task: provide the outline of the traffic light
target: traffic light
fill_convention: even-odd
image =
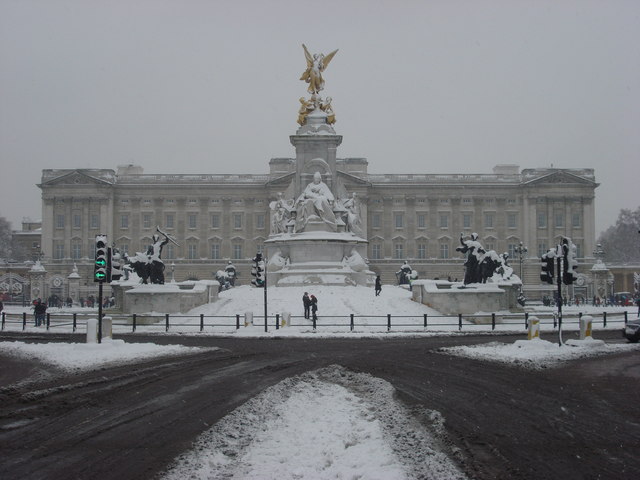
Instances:
[[[257,253],[255,258],[253,260],[254,263],[252,267],[251,274],[254,277],[251,282],[252,285],[258,287],[263,287],[265,284],[265,264],[261,253]]]
[[[95,240],[95,251],[94,274],[94,282],[103,282],[107,281],[108,260],[107,237],[106,235],[96,235]]]
[[[553,284],[554,270],[554,265],[555,253],[553,249],[551,249],[541,257],[542,264],[540,277],[541,281]]]
[[[577,268],[576,251],[577,249],[570,239],[565,237],[562,241],[563,262],[563,269],[562,280],[565,285],[573,284],[577,277],[575,270]]]
[[[118,249],[114,247],[112,249],[111,246],[108,250],[108,257],[107,280],[110,283],[119,280],[122,276],[122,269],[121,256]]]

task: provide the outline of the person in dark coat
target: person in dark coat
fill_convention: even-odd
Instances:
[[[304,318],[309,320],[310,316],[310,311],[311,301],[309,297],[308,292],[304,292],[303,299],[302,297],[304,309]]]
[[[382,288],[381,283],[381,279],[379,275],[376,277],[375,284],[375,296],[379,296],[380,293]]]
[[[318,304],[317,298],[313,295],[310,296],[311,308],[312,316],[313,320],[317,320],[317,312],[318,308],[317,304]]]

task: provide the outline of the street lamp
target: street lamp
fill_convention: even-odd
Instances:
[[[523,261],[528,251],[527,247],[523,245],[523,242],[520,242],[518,246],[516,246],[514,250],[516,254],[518,254],[519,263],[520,267],[520,273],[521,285],[520,290],[522,293],[523,289],[523,282],[524,284],[523,275]]]

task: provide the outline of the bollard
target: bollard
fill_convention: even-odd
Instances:
[[[280,314],[277,313],[276,316],[276,330],[279,330],[280,326]]]
[[[46,330],[49,331],[50,327],[50,313],[47,313],[46,316]],[[606,327],[606,323],[605,321],[605,325]]]
[[[458,322],[459,330],[462,330],[462,314],[458,314]]]
[[[528,328],[529,313],[525,312],[524,316],[525,322],[525,329],[529,329]]]
[[[354,315],[352,312],[350,315],[350,331],[353,331],[354,329]]]
[[[135,332],[136,330],[137,316],[134,312],[134,314],[132,314],[132,332]]]
[[[528,340],[539,339],[540,323],[538,318],[534,316],[528,317],[528,329],[527,327],[528,335]]]
[[[624,311],[624,325],[626,326],[628,322],[628,316],[627,311]]]
[[[106,338],[113,339],[112,330],[113,321],[112,323],[112,317],[108,316],[103,316],[102,321],[102,337],[103,341]]]
[[[391,314],[387,314],[387,331],[390,331],[391,329]]]
[[[75,333],[77,328],[77,313],[73,313],[73,330],[72,328],[73,333]]]
[[[245,327],[252,326],[253,326],[253,312],[245,312],[244,317],[244,323]]]
[[[236,329],[238,330],[240,327],[240,315],[238,314],[236,314]]]
[[[169,330],[169,313],[165,314],[165,331],[168,332]]]
[[[491,314],[492,320],[491,319],[492,323],[492,330],[495,330],[496,320],[495,312]]]
[[[589,315],[585,315],[580,317],[579,321],[580,327],[580,340],[584,340],[588,337],[592,337],[592,327],[593,317]]]
[[[4,330],[5,326],[5,312],[2,312],[2,330]]]
[[[427,314],[425,314],[427,313],[423,314],[424,324],[424,329],[427,329]]]
[[[201,313],[200,316],[200,331],[201,333],[204,329],[204,314]]]
[[[86,343],[97,343],[98,339],[98,320],[94,318],[89,318],[86,323],[87,327],[86,338]]]
[[[291,326],[291,313],[289,312],[283,312],[282,315],[282,319],[281,326],[283,327],[287,326]]]
[[[23,312],[23,330],[27,329],[26,328],[26,324],[27,320],[26,321],[27,316],[26,312]]]
[[[607,313],[605,310],[603,313],[603,327],[605,327],[606,329],[607,323]]]

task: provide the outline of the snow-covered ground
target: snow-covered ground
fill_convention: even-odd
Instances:
[[[249,286],[240,286],[220,293],[217,302],[198,307],[184,315],[170,315],[170,333],[231,335],[238,336],[308,336],[312,333],[314,337],[352,335],[407,334],[428,335],[459,331],[458,318],[454,316],[443,316],[435,310],[412,300],[409,290],[393,286],[384,286],[381,295],[376,298],[372,288],[311,286],[305,287],[272,287],[268,289],[268,332],[264,328],[264,290]],[[622,312],[627,311],[629,319],[637,318],[637,307],[595,307],[587,305],[562,307],[565,316],[564,330],[578,330],[577,318],[578,313],[594,315],[594,328],[604,328],[603,313],[608,312],[607,328],[619,330],[622,326]],[[65,320],[60,320],[57,314],[81,313],[78,322],[84,324],[87,314],[95,316],[97,309],[53,309],[48,310],[52,313],[52,331],[60,332],[72,330],[69,314]],[[507,312],[496,312],[498,320],[495,330],[499,332],[524,332],[524,315],[512,315]],[[306,290],[317,297],[319,306],[317,328],[314,333],[312,322],[303,318],[302,295]],[[11,314],[5,326],[6,330],[22,330],[22,324],[17,314],[28,311],[27,330],[42,331],[33,327],[32,310],[8,306],[5,310]],[[541,331],[548,332],[554,330],[552,316],[555,311],[553,307],[528,307],[530,314],[539,316],[541,320]],[[477,325],[463,318],[463,333],[491,332],[491,314],[484,315],[485,325]],[[164,332],[165,321],[164,312],[149,312],[158,315],[158,323],[152,326],[138,325],[137,332]],[[130,320],[114,315],[114,333],[131,331]],[[280,313],[280,322],[287,311],[292,315],[290,324],[276,330],[274,316]],[[247,311],[253,314],[254,325],[245,327],[244,315]],[[200,332],[200,315],[204,315],[204,331]],[[391,315],[391,331],[387,332],[387,315]],[[240,315],[241,328],[236,330],[236,315]],[[354,330],[350,328],[350,314],[354,314]],[[424,317],[426,313],[428,327],[424,329]]]
[[[393,480],[426,478],[461,479],[465,477],[439,448],[438,434],[442,432],[440,415],[432,411],[420,412],[430,419],[430,429],[425,428],[404,405],[394,399],[394,389],[389,383],[369,375],[350,372],[337,365],[284,380],[244,404],[222,420],[198,439],[192,451],[180,457],[164,477],[168,480],[218,478],[252,480],[315,479],[350,479]],[[274,408],[265,409],[264,404]]]
[[[506,363],[508,365],[527,368],[538,369],[556,366],[565,361],[593,356],[597,356],[628,351],[640,351],[640,345],[627,343],[612,344],[588,337],[584,340],[571,339],[561,345],[557,342],[552,342],[538,339],[532,340],[517,340],[512,343],[491,342],[486,344],[471,346],[452,347],[440,348],[439,352],[487,361]]]
[[[464,478],[440,447],[439,436],[443,420],[437,412],[420,412],[421,417],[430,419],[430,428],[416,421],[416,416],[394,398],[392,385],[365,374],[356,374],[335,366],[288,379],[266,390],[237,409],[200,437],[192,450],[180,457],[166,475],[167,479],[184,478],[280,479],[309,478],[317,479],[354,478],[383,479],[426,478],[450,479]],[[415,317],[414,324],[407,328],[414,334],[419,334],[424,312],[435,319],[438,313],[423,305],[412,302],[408,290],[387,286],[380,297],[375,297],[372,290],[358,287],[338,289],[326,287],[290,288],[269,289],[269,314],[289,312],[299,316],[293,320],[294,327],[288,326],[276,331],[270,326],[268,335],[256,317],[257,325],[229,331],[237,336],[283,335],[301,336],[366,335],[386,335],[386,315]],[[178,355],[192,353],[199,349],[177,346],[128,343],[106,339],[102,344],[0,342],[0,353],[35,359],[66,369],[90,369],[129,360],[157,355]],[[548,334],[553,342],[517,340],[513,343],[492,343],[476,346],[439,349],[442,353],[535,368],[552,367],[563,361],[580,357],[640,349],[637,344],[605,344],[599,341],[569,342],[560,348],[555,342],[555,335]],[[258,318],[262,314],[263,290],[240,287],[221,293],[219,302],[197,308],[179,322],[198,324],[200,315],[233,316],[251,310]],[[319,329],[314,334],[310,322],[300,318],[304,290],[319,298]],[[440,319],[438,330],[457,331],[457,319]],[[564,312],[602,313],[602,307],[567,307]],[[348,313],[356,314],[358,327],[351,333],[348,327]],[[368,322],[384,325],[377,330],[364,328]],[[55,331],[70,330],[69,322],[64,326],[58,326]],[[43,328],[29,326],[27,330],[44,332]],[[197,332],[196,327],[181,327],[187,331]],[[261,408],[265,403],[276,406],[272,409]],[[9,307],[9,312],[22,311]],[[480,330],[469,328],[470,334]],[[523,326],[517,328],[524,335]]]
[[[177,356],[201,351],[205,349],[178,345],[158,345],[150,343],[126,343],[122,340],[104,338],[102,344],[92,343],[48,343],[0,342],[0,353],[11,355],[30,360],[34,360],[53,365],[64,370],[87,370],[129,362],[136,359],[141,360],[163,356]],[[214,347],[207,350],[215,350]]]

